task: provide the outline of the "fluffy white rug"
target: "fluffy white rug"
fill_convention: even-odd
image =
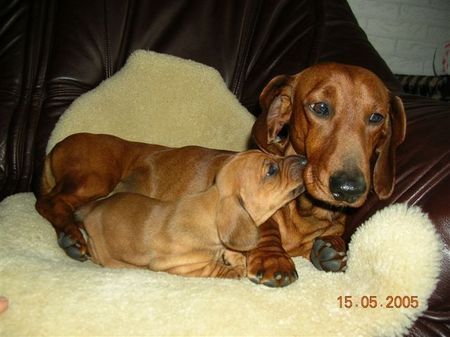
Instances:
[[[115,270],[103,268],[89,262],[82,263],[69,259],[57,245],[53,229],[34,209],[34,198],[30,193],[11,196],[0,203],[0,294],[9,297],[11,308],[0,316],[0,336],[164,336],[185,335],[223,336],[227,335],[320,336],[393,336],[403,334],[426,307],[428,298],[436,286],[441,256],[440,241],[429,219],[419,209],[397,204],[379,212],[355,233],[350,246],[347,272],[338,274],[316,271],[308,261],[298,258],[296,263],[300,279],[288,288],[274,289],[255,285],[247,280],[192,279],[143,270]],[[57,125],[50,141],[49,148],[69,134],[81,131],[111,133],[127,139],[177,146],[192,144],[236,150],[245,149],[254,118],[245,110],[228,90],[216,70],[196,63],[150,52],[141,51],[134,54],[120,72],[74,102]],[[370,296],[377,301],[376,308],[368,308]],[[389,295],[394,298],[394,308],[387,308]],[[348,301],[352,300],[352,308],[344,308]],[[418,308],[411,307],[416,301],[416,295]]]
[[[380,211],[363,225],[352,238],[349,253],[348,268],[345,273],[334,274],[317,271],[308,261],[298,258],[296,263],[300,279],[287,288],[274,289],[256,285],[247,280],[194,279],[143,270],[120,270],[103,268],[90,262],[80,263],[68,258],[58,246],[52,227],[33,210],[34,198],[30,193],[9,197],[0,204],[0,293],[10,298],[10,309],[0,316],[0,336],[7,336],[173,336],[177,335],[206,336],[258,336],[262,335],[285,336],[395,336],[403,333],[426,307],[428,298],[436,286],[441,256],[440,242],[429,219],[417,208],[408,208],[400,203]],[[410,297],[417,296],[418,308],[386,308],[388,296]],[[362,296],[376,296],[377,308],[362,308],[366,303]],[[339,296],[351,296],[353,308],[340,307]]]
[[[177,147],[187,145],[198,145],[213,148],[241,151],[247,148],[251,130],[255,117],[244,108],[226,86],[218,72],[213,68],[192,61],[154,52],[139,50],[132,54],[123,68],[112,77],[104,81],[97,87],[79,98],[67,109],[58,122],[49,141],[47,149],[51,149],[56,143],[70,134],[80,132],[105,133],[112,134],[129,140],[160,144]]]

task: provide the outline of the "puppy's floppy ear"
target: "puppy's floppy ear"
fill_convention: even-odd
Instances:
[[[374,190],[380,199],[386,199],[392,194],[395,181],[395,170],[396,160],[395,153],[397,148],[404,140],[406,132],[406,116],[402,102],[400,98],[394,95],[391,99],[391,106],[389,118],[387,122],[389,123],[386,135],[379,146],[375,150],[378,154],[378,156],[374,167],[373,180]]]
[[[282,155],[288,143],[287,127],[292,114],[292,97],[293,93],[292,86],[293,77],[284,75],[280,75],[271,80],[263,90],[260,96],[260,103],[262,110],[253,127],[252,132],[255,141],[259,148],[267,152]]]
[[[259,231],[256,225],[239,200],[239,198],[233,195],[229,195],[221,198],[219,202],[219,208],[216,217],[216,222],[217,228],[221,242],[227,247],[237,251],[247,251],[255,248],[257,242],[259,237]]]

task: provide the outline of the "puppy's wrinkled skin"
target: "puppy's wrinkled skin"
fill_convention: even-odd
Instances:
[[[265,221],[277,210],[303,192],[302,172],[305,162],[304,157],[294,156],[282,158],[255,151],[250,151],[230,156],[218,172],[214,184],[202,192],[184,195],[174,201],[162,201],[136,193],[122,192],[84,206],[76,212],[77,219],[83,223],[88,235],[88,248],[93,260],[101,265],[113,267],[138,267],[190,276],[239,278],[246,275],[246,266],[244,252],[255,247],[259,236],[257,227]]]

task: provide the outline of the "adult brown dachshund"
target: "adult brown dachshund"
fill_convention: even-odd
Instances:
[[[116,193],[109,197],[83,206],[76,213],[76,218],[83,223],[87,234],[88,251],[94,262],[111,267],[137,267],[189,276],[233,278],[239,278],[246,275],[246,264],[244,252],[255,247],[259,236],[257,227],[267,220],[273,213],[288,202],[299,196],[304,190],[302,175],[305,159],[300,156],[292,156],[281,158],[254,150],[233,155],[227,159],[216,175],[213,185],[202,192],[184,195],[174,201],[163,201],[134,193]],[[193,149],[187,148],[179,151],[188,156]]]
[[[266,152],[281,155],[304,154],[309,160],[304,172],[304,181],[307,192],[275,214],[272,218],[260,227],[261,237],[257,248],[248,254],[249,277],[255,282],[275,286],[284,286],[296,278],[295,268],[289,256],[309,256],[316,267],[328,271],[340,271],[346,268],[345,244],[341,237],[345,224],[345,207],[360,207],[365,201],[371,186],[380,199],[387,199],[393,191],[395,176],[395,153],[397,146],[403,142],[406,130],[406,117],[401,99],[391,94],[378,77],[366,69],[356,66],[329,63],[315,65],[294,76],[279,76],[270,81],[259,97],[263,111],[255,123],[252,131],[258,147]],[[277,281],[275,275],[284,275]]]
[[[344,230],[345,216],[343,208],[363,205],[371,185],[380,198],[387,198],[393,190],[395,173],[395,149],[404,140],[406,124],[402,100],[391,94],[377,76],[363,68],[339,64],[330,63],[315,65],[294,76],[279,76],[270,81],[259,98],[263,111],[253,126],[253,136],[260,149],[278,155],[302,154],[309,158],[303,176],[307,194],[290,203],[259,227],[261,236],[256,248],[250,251],[247,256],[248,276],[252,281],[270,286],[286,286],[298,278],[291,256],[308,256],[318,268],[335,271],[345,269],[345,245],[340,237]],[[55,147],[46,159],[42,180],[42,189],[36,205],[37,210],[52,223],[58,234],[59,242],[68,255],[80,260],[85,259],[86,244],[73,217],[74,210],[88,202],[120,190],[135,192],[165,200],[172,200],[186,193],[199,192],[212,185],[214,176],[230,153],[196,149],[188,156],[159,146],[125,142],[112,137],[86,135],[71,136]]]

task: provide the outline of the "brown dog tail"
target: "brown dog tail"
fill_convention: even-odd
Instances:
[[[40,184],[40,195],[45,195],[49,193],[52,190],[56,183],[52,172],[51,163],[51,155],[47,155],[45,159],[44,166],[42,173]]]

